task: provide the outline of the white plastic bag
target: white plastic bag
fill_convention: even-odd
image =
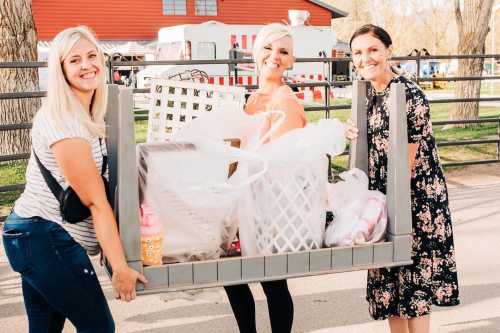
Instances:
[[[221,142],[226,139],[233,138],[241,139],[241,147],[247,150],[254,150],[280,127],[286,117],[282,111],[273,111],[261,112],[254,115],[249,115],[236,109],[232,103],[226,103],[221,105],[215,112],[205,113],[185,125],[182,130],[172,136],[172,141],[182,141],[201,140],[208,139]],[[266,124],[267,118],[272,115],[278,115],[278,118],[270,129],[260,138],[261,131]]]
[[[374,243],[382,239],[385,235],[387,224],[387,209],[386,198],[384,194],[378,191],[368,190],[368,178],[364,172],[358,169],[354,169],[341,173],[340,176],[343,180],[333,184],[328,184],[328,201],[330,210],[333,212],[334,218],[333,222],[328,226],[325,236],[325,246],[350,246],[358,244]]]
[[[256,148],[256,153],[269,162],[269,168],[265,175],[250,186],[248,193],[240,200],[239,211],[241,250],[244,255],[251,255],[290,252],[320,248],[324,238],[327,199],[326,190],[328,171],[328,161],[325,154],[337,155],[343,152],[345,147],[344,125],[337,120],[328,119],[288,132],[275,140]]]
[[[328,205],[334,216],[340,215],[345,209],[349,205],[356,200],[360,193],[368,190],[368,185],[369,181],[367,175],[360,169],[355,168],[341,173],[339,176],[342,180],[332,184],[331,183],[327,184],[328,192]]]
[[[173,142],[138,145],[140,187],[142,200],[147,201],[160,218],[164,228],[164,255],[168,262],[200,260],[216,258],[220,255],[223,242],[232,240],[227,229],[235,225],[233,213],[244,188],[263,175],[267,168],[267,163],[255,154],[243,151],[218,142],[205,140],[201,142]],[[255,172],[237,182],[227,180],[229,165],[234,162],[248,162]]]

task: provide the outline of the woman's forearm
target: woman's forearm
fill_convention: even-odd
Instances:
[[[408,144],[408,166],[410,175],[411,175],[415,162],[417,150],[418,150],[419,145],[418,143],[416,144]]]
[[[93,222],[96,235],[102,250],[114,272],[119,271],[127,267],[125,256],[119,236],[118,230],[112,210],[108,203],[99,204],[93,204],[89,206],[92,214]]]

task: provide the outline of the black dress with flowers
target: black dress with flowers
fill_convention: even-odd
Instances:
[[[411,172],[411,199],[413,239],[412,248],[413,265],[391,268],[372,269],[368,271],[367,296],[371,316],[375,319],[385,319],[392,316],[407,318],[422,316],[430,313],[432,304],[446,306],[459,304],[459,296],[452,230],[452,225],[449,208],[447,190],[430,123],[428,102],[423,92],[416,84],[401,76],[395,76],[384,91],[378,93],[370,86],[368,93],[368,136],[370,188],[386,193],[387,154],[389,131],[389,92],[391,83],[404,83],[406,87],[408,142],[418,144],[414,166]]]

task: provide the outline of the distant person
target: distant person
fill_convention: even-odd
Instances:
[[[137,73],[135,72],[131,72],[130,81],[130,86],[133,88],[137,88],[137,81],[136,77]]]
[[[391,84],[402,83],[406,89],[406,95],[408,142],[408,159],[411,177],[412,237],[412,256],[413,264],[400,267],[373,269],[368,271],[367,297],[370,315],[377,320],[387,319],[392,333],[428,333],[432,305],[451,306],[459,304],[459,290],[451,219],[449,207],[447,189],[431,126],[428,101],[422,90],[414,83],[390,70],[388,61],[392,54],[392,40],[388,33],[380,27],[368,24],[355,31],[350,40],[353,63],[359,75],[370,83],[367,95],[368,129],[369,188],[386,193],[386,188],[388,163],[387,154],[389,135],[389,100]],[[347,132],[347,137],[354,140],[357,136],[356,129],[351,127]]]
[[[35,116],[31,133],[32,149],[26,173],[26,185],[24,191],[16,202],[13,211],[6,219],[3,232],[3,242],[8,259],[13,270],[21,274],[24,303],[28,317],[30,333],[48,332],[52,333],[61,332],[67,318],[79,333],[114,333],[115,326],[106,300],[88,255],[103,252],[113,269],[112,284],[117,299],[129,301],[135,298],[135,285],[137,280],[146,282],[144,276],[128,267],[120,240],[114,215],[106,196],[107,170],[107,159],[104,116],[106,111],[107,95],[104,73],[104,59],[95,37],[84,25],[61,31],[53,40],[48,63],[49,81],[47,99]],[[72,189],[76,196],[64,201],[56,192],[67,194]]]
[[[398,60],[394,60],[396,61],[390,61],[389,64],[391,66],[391,70],[396,74],[416,83],[416,76],[412,73],[406,70],[402,65],[400,61]]]
[[[283,110],[286,115],[285,121],[270,138],[271,141],[294,129],[304,127],[307,121],[304,110],[289,86],[283,83],[283,73],[294,64],[292,35],[289,27],[282,24],[274,24],[265,25],[256,36],[253,52],[256,69],[259,76],[259,88],[250,95],[244,111],[250,115],[271,110]],[[294,312],[293,303],[286,280],[260,282],[267,300],[272,333],[290,333],[292,328]],[[254,299],[248,284],[226,286],[225,288],[240,331],[242,333],[256,333],[255,306]],[[272,126],[276,119],[270,118],[264,133]],[[242,238],[242,254],[246,256],[244,240]]]
[[[121,80],[119,72],[115,70],[113,74],[113,83],[118,84],[122,83],[121,82]]]

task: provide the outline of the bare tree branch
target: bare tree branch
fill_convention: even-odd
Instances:
[[[460,0],[455,0],[455,15],[457,26],[459,36],[459,40],[463,38],[464,31],[463,30],[463,23],[462,16],[460,8]]]
[[[486,36],[489,30],[489,25],[492,8],[494,0],[484,0],[481,6],[481,9],[479,13],[477,22],[484,22],[487,24],[480,24],[478,25],[478,29],[476,29],[474,38],[477,39],[481,39],[481,36]]]

